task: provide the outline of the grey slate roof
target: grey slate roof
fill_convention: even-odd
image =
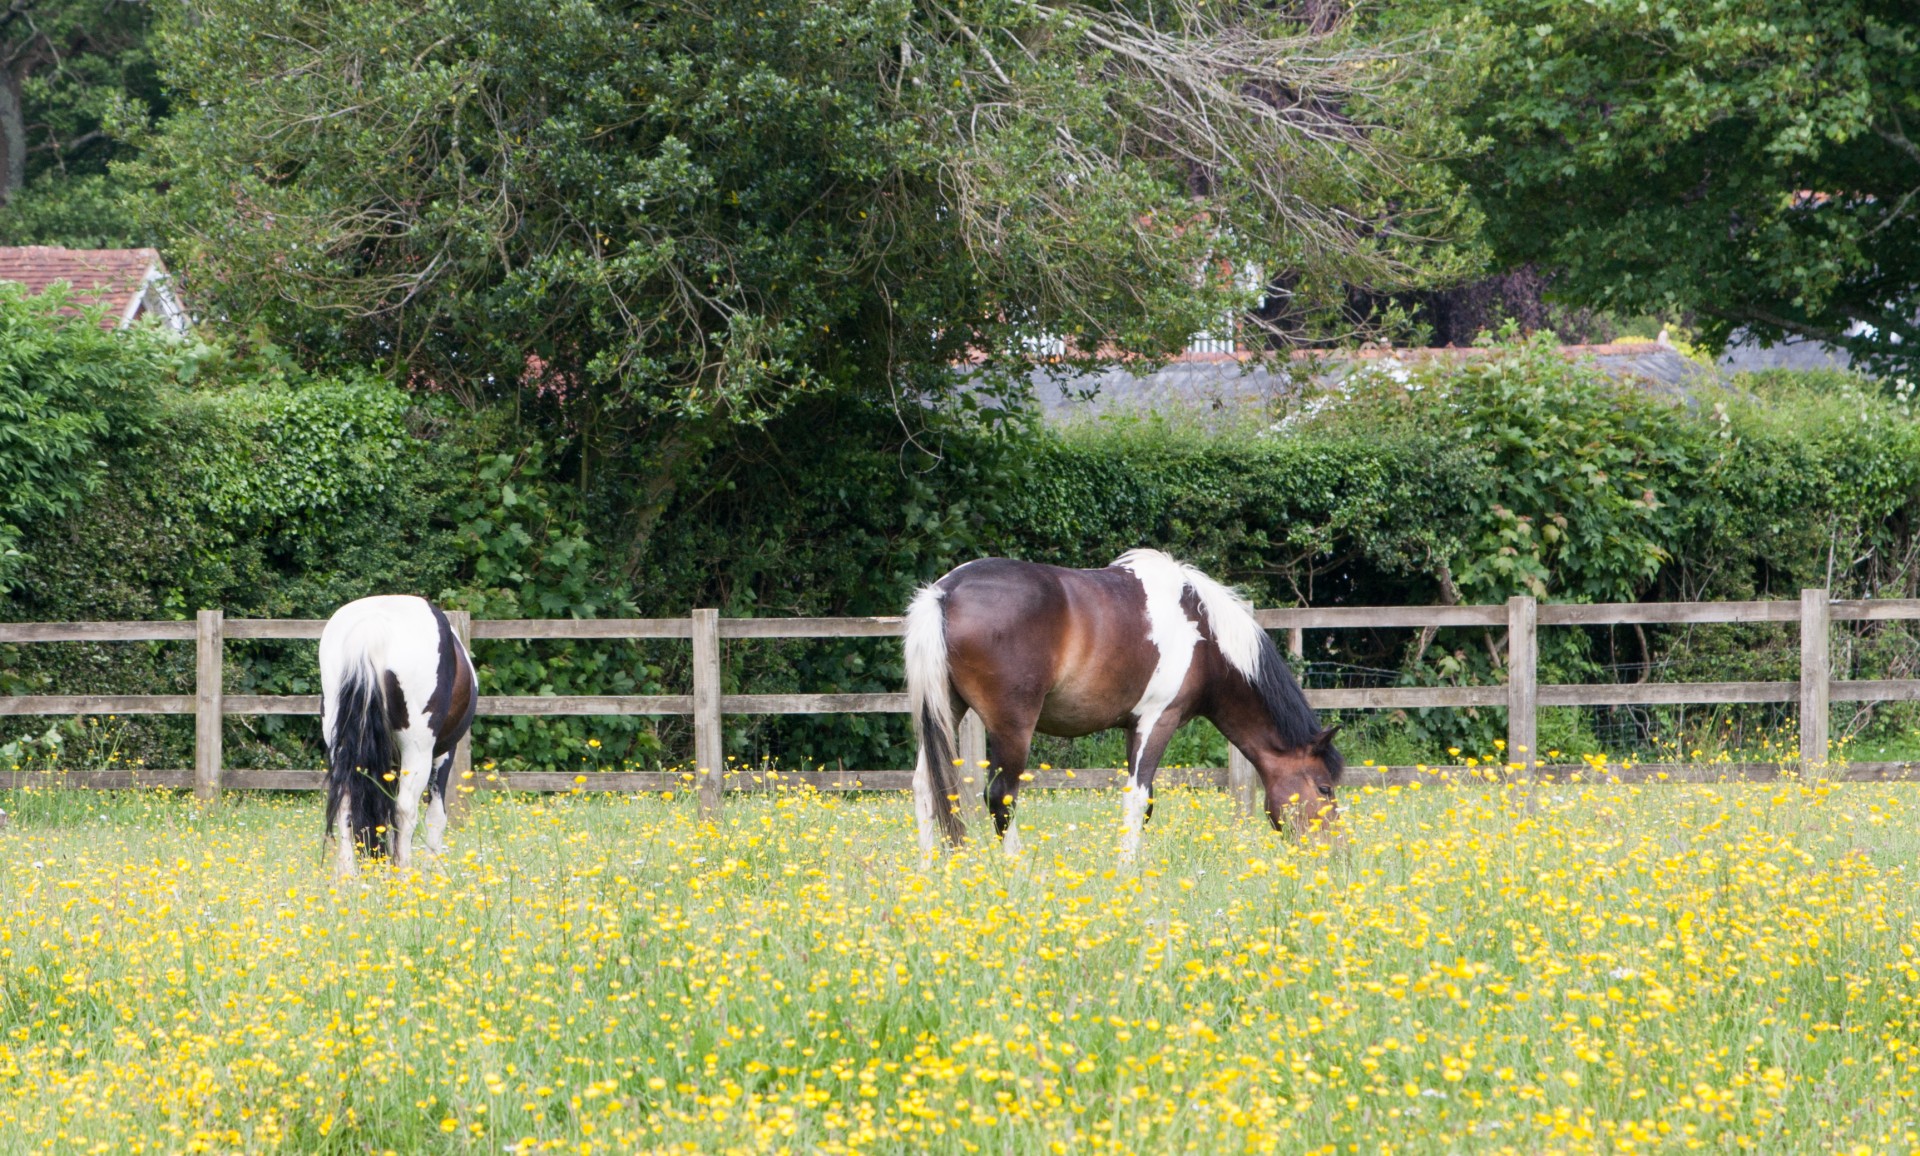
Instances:
[[[1266,407],[1310,382],[1324,385],[1337,381],[1358,364],[1394,358],[1409,364],[1439,358],[1465,358],[1485,355],[1479,349],[1443,349],[1332,351],[1312,357],[1297,354],[1288,359],[1256,358],[1247,354],[1187,353],[1154,371],[1137,373],[1120,364],[1095,373],[1079,374],[1063,367],[1041,366],[1030,375],[1035,400],[1051,421],[1112,414],[1187,411],[1232,411]],[[1602,371],[1619,380],[1633,379],[1654,390],[1685,395],[1691,386],[1720,382],[1720,374],[1657,342],[1560,347],[1568,357],[1591,357]]]
[[[1719,360],[1719,366],[1731,372],[1755,371],[1770,369],[1812,370],[1823,369],[1848,369],[1852,363],[1849,351],[1809,339],[1794,337],[1782,341],[1770,347],[1765,347],[1742,331],[1733,336]]]

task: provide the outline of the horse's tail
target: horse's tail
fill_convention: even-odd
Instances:
[[[950,683],[943,603],[945,592],[932,583],[920,589],[907,610],[905,622],[905,660],[910,711],[916,731],[919,764],[916,779],[925,773],[928,801],[916,800],[917,805],[931,804],[932,815],[950,844],[959,845],[966,838],[966,827],[957,809],[960,787],[955,770],[955,723]]]
[[[385,853],[387,833],[394,828],[396,806],[392,782],[385,777],[393,773],[394,744],[382,684],[382,673],[363,649],[350,646],[332,713],[333,728],[328,750],[326,832],[333,836],[342,805],[346,807],[352,839],[371,857]]]

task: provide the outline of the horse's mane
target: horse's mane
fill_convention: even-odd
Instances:
[[[1322,733],[1319,719],[1270,635],[1260,626],[1247,599],[1189,564],[1178,563],[1188,586],[1204,609],[1213,641],[1226,661],[1257,691],[1285,747],[1304,747],[1313,744]],[[1335,747],[1328,743],[1320,752],[1331,776],[1338,781],[1345,764]],[[1148,551],[1134,551],[1119,560]]]
[[[1260,662],[1249,681],[1259,694],[1280,735],[1282,742],[1290,746],[1302,746],[1314,743],[1322,733],[1320,723],[1293,674],[1290,665],[1264,630],[1259,630]],[[1338,782],[1344,769],[1344,761],[1335,746],[1328,742],[1318,751],[1331,778]]]

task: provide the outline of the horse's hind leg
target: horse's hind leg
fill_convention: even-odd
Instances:
[[[454,754],[450,751],[435,762],[428,789],[428,802],[426,820],[426,851],[435,856],[440,856],[445,852],[444,835],[447,824],[447,816],[445,802]]]
[[[1023,726],[1015,720],[996,728],[990,725],[988,733],[988,758],[991,771],[986,791],[986,802],[1007,856],[1016,856],[1022,851],[1018,828],[1014,821],[1014,810],[1023,776],[1027,769],[1034,725],[1029,721]]]
[[[343,797],[338,805],[334,826],[335,874],[343,880],[357,874],[356,847],[352,825],[352,804],[350,798]],[[339,789],[344,796],[350,789],[343,785]]]
[[[395,869],[404,870],[410,866],[413,833],[418,821],[421,801],[432,772],[434,735],[424,727],[411,727],[396,736],[400,747],[400,766],[395,797],[395,829],[391,834]]]
[[[929,763],[929,754],[926,742],[919,744],[912,781],[919,845],[924,866],[931,866],[935,856],[939,837],[934,798],[936,780]]]

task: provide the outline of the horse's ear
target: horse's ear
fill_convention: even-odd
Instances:
[[[1341,728],[1341,724],[1337,723],[1318,732],[1311,741],[1311,749],[1317,754],[1323,754],[1330,749],[1334,738]]]

